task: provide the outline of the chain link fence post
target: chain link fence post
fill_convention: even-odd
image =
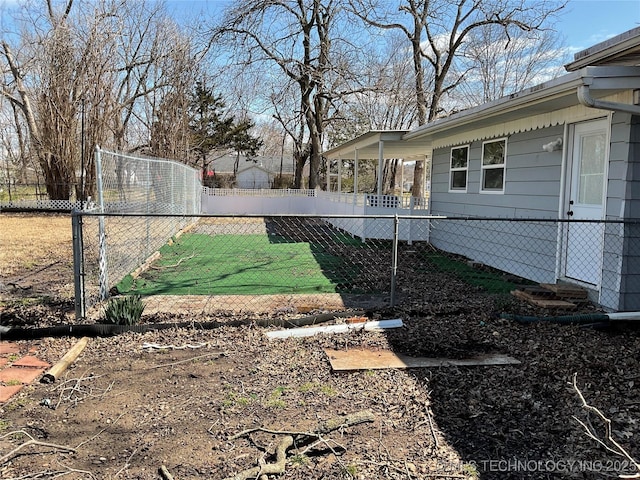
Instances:
[[[108,281],[107,245],[105,226],[105,216],[100,214],[99,219],[99,266],[100,300],[103,301],[107,299],[109,294]],[[101,214],[104,214],[104,200],[103,183],[102,160],[100,147],[96,146],[96,168],[98,203],[98,207]]]
[[[390,297],[390,306],[395,308],[396,300],[396,284],[397,280],[398,258],[398,250],[399,228],[399,218],[397,214],[395,214],[393,219],[394,221],[393,241],[392,252],[392,265],[391,274]]]
[[[74,279],[74,290],[75,312],[76,321],[86,318],[86,306],[84,276],[84,260],[83,225],[81,213],[74,209],[71,214],[72,218],[72,231],[73,253]]]

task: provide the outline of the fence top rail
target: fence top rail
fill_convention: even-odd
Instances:
[[[588,219],[581,220],[569,219],[534,218],[474,217],[463,217],[432,215],[396,215],[390,214],[386,215],[378,214],[373,215],[361,214],[243,214],[216,214],[194,213],[190,214],[178,213],[111,212],[89,211],[75,209],[71,211],[72,215],[96,217],[153,217],[176,218],[292,218],[314,218],[318,219],[339,218],[362,219],[388,219],[411,220],[428,220],[478,222],[486,221],[497,222],[530,223],[564,223],[583,224],[587,223],[598,224],[613,224],[640,225],[640,219],[634,220],[618,220],[604,219],[600,220]]]
[[[156,157],[152,157],[141,155],[133,155],[120,152],[100,149],[100,153],[119,157],[120,158],[131,160],[158,163],[168,163],[176,165],[188,171],[192,171],[195,173],[199,173],[199,171],[188,165],[175,160],[168,159]]]

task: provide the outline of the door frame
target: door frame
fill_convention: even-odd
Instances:
[[[571,209],[570,201],[572,197],[572,190],[574,178],[575,156],[574,148],[576,137],[576,126],[592,123],[602,123],[605,134],[605,163],[603,183],[603,200],[600,218],[593,218],[598,221],[606,218],[606,214],[610,160],[611,123],[612,113],[608,115],[583,121],[567,124],[566,147],[566,157],[562,172],[562,184],[563,194],[560,201],[561,209],[560,219],[566,220],[572,218],[567,214]],[[560,270],[560,277],[572,283],[579,284],[591,289],[595,289],[600,293],[602,278],[603,247],[599,251],[598,272],[595,284],[566,276],[569,256],[569,233],[570,223],[561,223],[560,228],[561,233]],[[604,229],[603,227],[600,245],[604,245]]]

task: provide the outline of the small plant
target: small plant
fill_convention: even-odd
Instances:
[[[21,381],[15,379],[11,379],[5,382],[7,386],[16,386],[21,384]]]
[[[4,431],[8,430],[11,424],[9,421],[4,420],[0,419],[0,432],[4,432]]]
[[[309,459],[306,455],[302,454],[296,454],[296,455],[291,456],[290,461],[293,466],[301,467],[306,465],[309,463]]]
[[[355,478],[358,472],[358,470],[357,465],[353,464],[350,464],[343,467],[343,471],[347,476],[351,478]]]
[[[117,297],[109,300],[104,312],[106,323],[118,325],[135,325],[139,323],[145,306],[141,299],[140,295],[132,295],[130,296]]]
[[[278,387],[271,393],[267,402],[267,407],[278,408],[284,408],[287,406],[286,402],[282,399],[282,395],[287,391],[286,387]]]

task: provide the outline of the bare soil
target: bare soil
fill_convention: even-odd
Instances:
[[[277,327],[259,327],[256,321],[301,317],[277,312],[237,316],[222,312],[196,318],[177,314],[156,313],[145,322],[193,322],[193,327],[92,338],[83,353],[54,384],[33,383],[0,408],[0,478],[159,479],[162,465],[176,479],[251,478],[240,474],[249,468],[276,462],[275,452],[286,433],[292,433],[296,443],[288,450],[284,472],[263,477],[287,479],[561,479],[593,479],[638,471],[627,457],[606,450],[624,448],[630,458],[640,458],[639,335],[634,325],[566,325],[543,321],[523,324],[499,316],[505,311],[534,315],[549,315],[520,302],[490,296],[465,284],[433,275],[415,280],[422,295],[404,308],[368,310],[370,319],[402,318],[405,327],[378,332],[356,332],[270,341],[264,333]],[[448,365],[426,369],[389,369],[334,372],[324,349],[352,349],[357,347],[388,350],[413,356],[468,358],[479,354],[504,353],[521,361],[518,365],[483,367],[455,367]],[[0,324],[39,326],[68,322],[69,303],[48,304],[16,301],[24,290],[5,290],[9,278],[26,287],[26,275],[44,266],[69,262],[68,250],[51,248],[40,265],[6,269],[6,253],[7,214],[0,215],[3,293]],[[55,364],[79,339],[69,337],[17,341],[24,354],[33,347],[38,357]],[[368,410],[375,420],[343,428],[307,440],[320,422]],[[35,273],[44,296],[57,290],[55,267],[47,267]],[[596,412],[584,408],[573,379],[586,401],[612,422],[608,434]],[[200,329],[198,325],[206,321],[223,323],[218,329]],[[29,445],[7,455],[31,438],[42,443]],[[240,434],[245,430],[257,427],[271,430]],[[595,427],[591,439],[582,424]]]

